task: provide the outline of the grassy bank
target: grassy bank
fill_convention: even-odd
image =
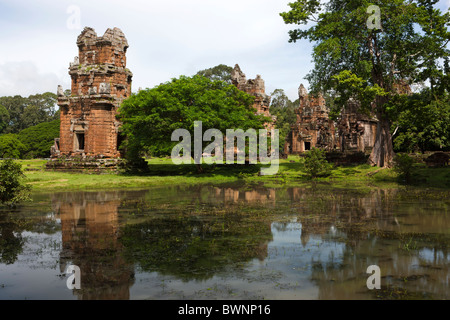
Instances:
[[[260,176],[260,166],[227,165],[215,166],[204,166],[204,173],[198,173],[195,165],[185,165],[177,166],[172,163],[171,159],[157,158],[149,160],[150,174],[145,176],[135,175],[110,174],[68,173],[45,170],[45,160],[20,160],[27,178],[27,182],[35,192],[81,190],[97,190],[127,188],[141,188],[179,184],[222,183],[244,181],[250,184],[261,183],[271,186],[280,186],[305,184],[310,182],[305,172],[302,161],[296,156],[291,156],[287,159],[280,160],[280,167],[277,175],[271,176]],[[355,166],[336,167],[332,170],[331,175],[327,177],[315,179],[317,181],[332,183],[337,185],[356,184],[389,187],[396,187],[400,184],[395,173],[390,169],[382,169],[365,165],[353,165]],[[442,168],[428,168],[417,164],[411,184],[416,186],[442,188],[450,189],[450,167]]]

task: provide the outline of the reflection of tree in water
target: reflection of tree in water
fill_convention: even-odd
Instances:
[[[173,218],[168,217],[156,218],[144,223],[126,226],[122,231],[120,239],[125,248],[125,254],[128,259],[138,264],[144,271],[155,272],[168,275],[173,275],[184,280],[199,279],[207,279],[219,272],[234,264],[246,262],[256,258],[263,260],[267,255],[267,243],[273,239],[269,223],[259,221],[249,222],[239,216],[227,214],[221,217],[208,216],[198,217],[180,216]]]
[[[77,265],[81,271],[81,290],[76,290],[75,294],[81,299],[129,299],[129,289],[134,280],[134,267],[123,260],[121,253],[123,248],[117,238],[119,225],[118,214],[118,208],[120,204],[120,199],[123,194],[119,192],[86,193],[67,193],[54,195],[52,202],[55,212],[59,212],[61,220],[63,248],[61,252],[61,272],[65,271],[66,266],[70,264]]]
[[[449,237],[447,232],[448,220],[439,203],[428,205],[417,199],[427,199],[420,195],[410,196],[407,191],[374,189],[364,194],[353,194],[343,191],[333,191],[292,189],[291,196],[301,205],[297,207],[299,213],[297,218],[301,224],[301,240],[304,247],[312,236],[319,236],[326,243],[344,243],[343,251],[330,249],[330,256],[320,261],[311,261],[312,269],[312,278],[319,286],[319,299],[353,299],[358,296],[363,299],[367,298],[366,281],[369,275],[365,273],[368,266],[374,264],[379,265],[382,271],[382,293],[371,292],[383,298],[389,298],[396,294],[398,298],[448,298],[446,283],[439,280],[448,277],[445,267],[448,263],[448,253]]]
[[[391,190],[375,189],[367,193],[350,192],[345,190],[334,190],[331,188],[315,188],[311,189],[293,188],[288,190],[292,200],[296,203],[296,209],[298,213],[298,220],[302,225],[302,230],[301,237],[303,246],[307,244],[311,234],[322,235],[335,228],[346,229],[365,223],[375,222],[377,227],[382,228],[387,225],[391,224],[396,221],[393,212],[394,201],[397,190]]]
[[[82,290],[79,295],[82,299],[101,298],[128,299],[135,264],[147,272],[156,272],[186,280],[208,279],[221,272],[256,258],[263,260],[267,257],[267,243],[272,240],[271,222],[276,213],[294,213],[301,226],[302,245],[311,247],[310,238],[344,249],[330,252],[328,257],[312,262],[312,279],[319,285],[320,299],[355,299],[355,293],[361,292],[361,298],[367,298],[366,280],[368,276],[365,272],[370,264],[379,264],[385,277],[382,282],[392,281],[395,285],[404,274],[412,291],[426,288],[427,292],[443,293],[442,285],[430,278],[440,279],[443,273],[442,267],[447,261],[448,236],[440,240],[431,234],[436,230],[445,235],[449,225],[445,215],[421,215],[422,211],[430,208],[421,207],[419,193],[415,201],[401,200],[405,192],[396,190],[371,189],[365,193],[324,187],[278,189],[205,186],[187,187],[174,186],[138,193],[100,193],[58,196],[54,203],[61,215],[64,247],[61,257],[69,263],[80,266],[82,274]],[[130,219],[127,224],[119,226],[118,207],[122,216]],[[418,249],[406,250],[411,237],[413,243],[417,242]],[[425,258],[421,250],[425,249],[435,258]],[[411,266],[431,271],[418,274]],[[429,241],[420,234],[421,228],[431,237]],[[432,210],[443,211],[433,203]]]
[[[23,248],[24,241],[21,234],[24,229],[16,220],[12,218],[10,214],[1,212],[0,215],[0,263],[7,264],[13,264],[17,259],[18,255],[22,252]]]
[[[448,263],[448,255],[446,248],[433,251],[439,258],[430,260],[423,257],[420,250],[412,251],[404,251],[396,242],[383,240],[371,234],[368,238],[359,240],[356,245],[346,246],[341,256],[334,261],[317,261],[313,263],[311,279],[315,281],[319,288],[319,299],[353,299],[358,296],[365,300],[369,292],[373,298],[394,299],[448,299],[447,267]],[[381,290],[369,291],[366,286],[366,281],[369,275],[365,273],[369,265],[378,265],[381,270]]]
[[[255,258],[264,259],[267,254],[267,244],[272,238],[269,222],[247,221],[242,214],[217,214],[214,208],[224,209],[224,203],[228,198],[217,201],[215,188],[190,188],[182,190],[178,187],[140,192],[88,192],[55,194],[52,200],[54,211],[59,213],[61,219],[63,248],[61,255],[61,273],[70,263],[79,266],[81,270],[82,290],[74,292],[82,299],[129,299],[129,286],[133,284],[134,270],[134,262],[146,270],[154,270],[164,274],[173,274],[184,279],[209,277],[233,263],[244,262]],[[197,208],[196,203],[223,203],[209,208],[198,216],[180,217],[172,220],[173,213],[190,213]],[[119,226],[118,207],[122,214],[132,217],[136,211],[139,217],[145,217],[145,222],[126,226]],[[164,213],[163,218],[153,219],[154,212]],[[246,191],[241,198],[251,193],[256,191]],[[123,259],[123,252],[129,260]],[[121,234],[120,242],[117,238]]]
[[[38,233],[53,234],[59,230],[59,229],[53,218],[47,215],[48,211],[47,207],[42,208],[36,206],[31,209],[28,207],[18,206],[13,209],[5,207],[2,207],[0,213],[0,263],[7,264],[12,264],[16,262],[19,254],[23,253],[23,247],[26,242],[22,235],[23,231],[28,231]]]

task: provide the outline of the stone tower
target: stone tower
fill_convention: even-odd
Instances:
[[[119,129],[120,123],[116,118],[117,111],[122,101],[131,94],[132,73],[126,67],[126,52],[129,44],[122,31],[117,28],[107,30],[103,36],[98,37],[94,29],[86,27],[78,37],[77,42],[79,54],[69,68],[69,73],[71,77],[71,96],[65,95],[62,87],[58,86],[58,103],[61,113],[60,138],[52,149],[52,157],[59,157],[63,156],[68,157],[78,156],[94,158],[120,158],[119,146],[120,142]]]
[[[329,113],[324,98],[320,93],[316,96],[309,94],[305,87],[301,84],[298,90],[299,98],[299,106],[295,111],[297,118],[297,122],[292,128],[285,152],[288,153],[298,154],[312,149],[313,148],[322,148],[328,150],[334,149],[335,145],[335,128],[334,123],[329,117]]]
[[[255,98],[253,107],[256,109],[256,114],[263,115],[267,117],[272,118],[272,122],[266,124],[266,128],[270,130],[275,128],[276,117],[271,115],[269,110],[271,101],[271,97],[265,93],[265,83],[259,74],[255,79],[247,80],[245,74],[241,70],[237,63],[231,73],[232,84],[236,86],[240,90],[254,96]]]

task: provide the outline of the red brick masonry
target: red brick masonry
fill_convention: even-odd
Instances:
[[[91,28],[85,28],[77,39],[77,45],[79,49],[79,53],[74,62],[70,64],[69,71],[72,81],[70,96],[65,95],[61,86],[58,87],[58,102],[61,112],[60,140],[52,149],[52,157],[71,157],[75,156],[109,158],[117,158],[121,156],[118,148],[120,123],[116,118],[117,111],[122,101],[131,94],[132,73],[126,67],[126,54],[128,43],[122,31],[118,28],[108,29],[102,37],[98,37],[95,31]]]

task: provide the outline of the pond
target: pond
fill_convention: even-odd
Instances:
[[[70,192],[33,195],[33,201],[14,209],[2,208],[0,212],[0,299],[78,299],[82,300],[103,299],[137,300],[148,299],[285,299],[449,299],[450,192],[427,189],[338,188],[331,185],[314,184],[298,187],[270,188],[263,185],[233,185],[176,186],[143,190],[122,190],[99,192]],[[372,265],[379,266],[381,289],[369,289],[367,268]],[[68,266],[78,266],[80,273],[80,289],[68,286],[70,274],[66,273]]]

